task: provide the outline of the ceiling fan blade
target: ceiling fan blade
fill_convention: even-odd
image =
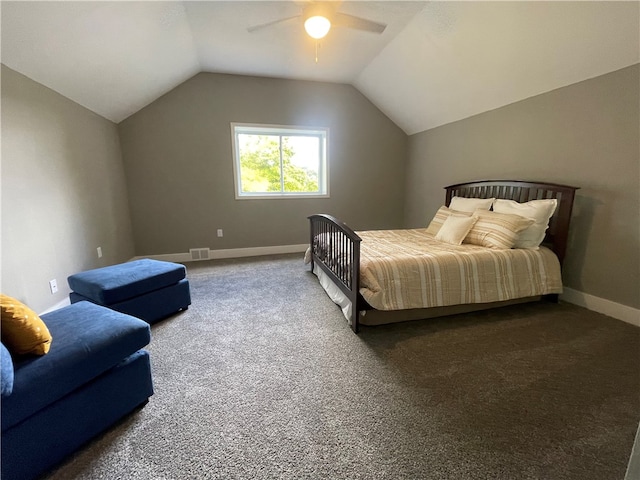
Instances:
[[[296,16],[287,17],[283,18],[273,21],[262,24],[251,26],[247,28],[247,32],[251,33],[270,27],[277,24],[286,22],[301,17],[301,15],[294,15]]]
[[[386,25],[362,18],[342,13],[336,13],[333,23],[336,26],[345,27],[380,34],[386,29]]]

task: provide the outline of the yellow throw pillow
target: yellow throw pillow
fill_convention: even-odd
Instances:
[[[21,302],[4,294],[0,294],[1,326],[1,338],[2,342],[12,354],[27,354],[44,355],[49,351],[52,339],[51,335],[47,327],[40,317],[32,310]]]

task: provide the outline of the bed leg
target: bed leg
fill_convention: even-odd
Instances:
[[[546,294],[548,295],[543,295],[543,300],[550,303],[559,303],[559,294]]]
[[[351,327],[354,333],[359,333],[359,313],[356,308],[352,308],[351,323]]]

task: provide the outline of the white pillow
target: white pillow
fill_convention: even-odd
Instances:
[[[474,216],[466,217],[468,216],[450,215],[444,222],[441,228],[435,236],[435,239],[447,243],[455,245],[460,245],[478,219]]]
[[[482,199],[478,198],[469,198],[454,196],[450,202],[449,208],[459,211],[472,213],[478,209],[487,210],[491,210],[490,209],[495,198]]]
[[[438,232],[446,220],[450,215],[454,215],[470,217],[472,213],[456,211],[449,208],[445,206],[441,206],[431,221],[427,228],[427,232],[435,236]]]
[[[512,200],[507,200],[497,199],[493,205],[493,210],[499,213],[514,214],[534,220],[534,223],[518,234],[518,238],[514,244],[514,248],[537,248],[544,239],[546,231],[549,225],[549,221],[557,206],[557,199],[551,199],[532,200],[521,204]]]

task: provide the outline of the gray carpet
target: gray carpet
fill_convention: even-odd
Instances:
[[[640,417],[640,329],[617,320],[568,304],[537,303],[457,316],[376,327],[363,327],[360,335],[354,335],[298,254],[187,264],[193,302],[189,310],[154,325],[150,347],[155,393],[146,406],[91,443],[48,477],[52,480],[92,479],[623,479]]]

